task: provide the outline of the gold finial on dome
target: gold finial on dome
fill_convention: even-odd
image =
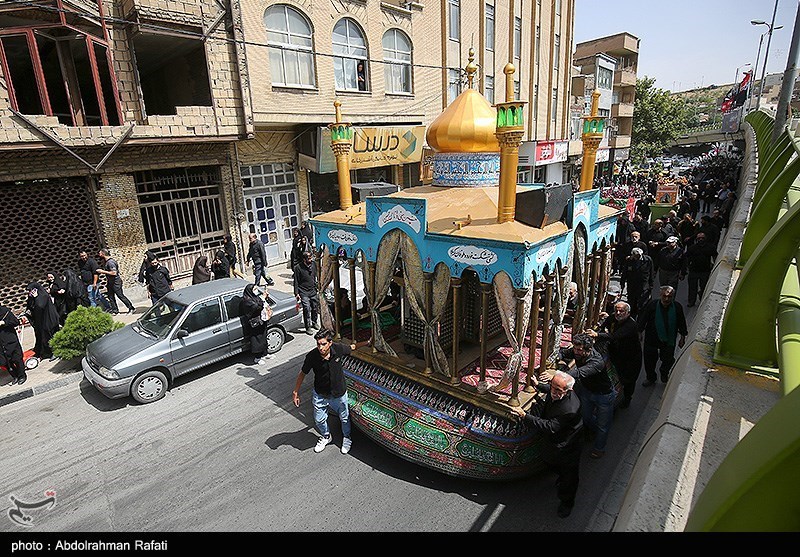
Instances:
[[[503,70],[506,76],[506,102],[510,102],[514,101],[514,84],[513,77],[516,71],[515,66],[510,62],[506,64]]]
[[[474,48],[470,47],[468,55],[469,62],[465,69],[467,74],[468,88],[473,89],[473,82],[475,74],[478,70],[478,66],[474,62]]]

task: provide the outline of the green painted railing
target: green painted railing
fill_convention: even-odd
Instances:
[[[757,182],[762,194],[753,209],[745,236],[752,234],[749,245],[756,244],[746,261],[726,307],[720,338],[715,348],[714,361],[739,368],[778,373],[784,397],[759,420],[721,463],[698,498],[689,516],[686,531],[772,532],[777,531],[800,532],[800,389],[796,388],[800,383],[800,273],[797,262],[800,257],[800,181],[797,170],[785,155],[787,146],[797,150],[795,139],[787,132],[774,144],[770,143],[774,120],[761,111],[749,114],[746,120],[753,127],[758,143],[759,170],[770,172],[770,177]],[[771,216],[771,226],[765,227],[760,221]],[[784,167],[778,171],[781,159]]]

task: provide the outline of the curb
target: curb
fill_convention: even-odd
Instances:
[[[40,394],[74,383],[78,382],[83,379],[83,374],[80,370],[68,373],[63,377],[34,386],[21,391],[0,396],[0,407],[16,402],[30,398],[38,394]]]

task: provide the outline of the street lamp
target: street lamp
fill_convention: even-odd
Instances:
[[[775,19],[778,6],[779,0],[776,0],[773,12],[771,23],[767,24],[764,20],[751,20],[751,25],[766,25],[768,28],[768,40],[765,53],[765,56],[761,79],[759,87],[759,93],[757,99],[756,109],[760,108],[760,103],[763,90],[764,81],[768,57],[772,34],[775,29]]]
[[[753,67],[753,71],[752,82],[748,96],[747,103],[747,111],[749,113],[752,102],[754,96],[756,76],[764,36],[770,31],[766,31],[760,35],[759,44],[756,61]],[[759,20],[751,20],[751,25],[767,25],[766,22]],[[778,30],[784,27],[782,25],[774,27],[773,31]]]

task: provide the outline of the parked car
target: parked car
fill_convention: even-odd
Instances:
[[[112,399],[131,395],[139,403],[148,403],[161,399],[177,377],[249,349],[240,314],[240,301],[247,282],[239,279],[220,279],[176,290],[166,295],[136,321],[104,336],[90,344],[82,361],[83,376],[103,394]],[[293,295],[273,290],[270,294],[273,315],[269,322],[267,332],[267,353],[275,353],[281,349],[285,341],[287,332],[302,327],[302,313]]]

